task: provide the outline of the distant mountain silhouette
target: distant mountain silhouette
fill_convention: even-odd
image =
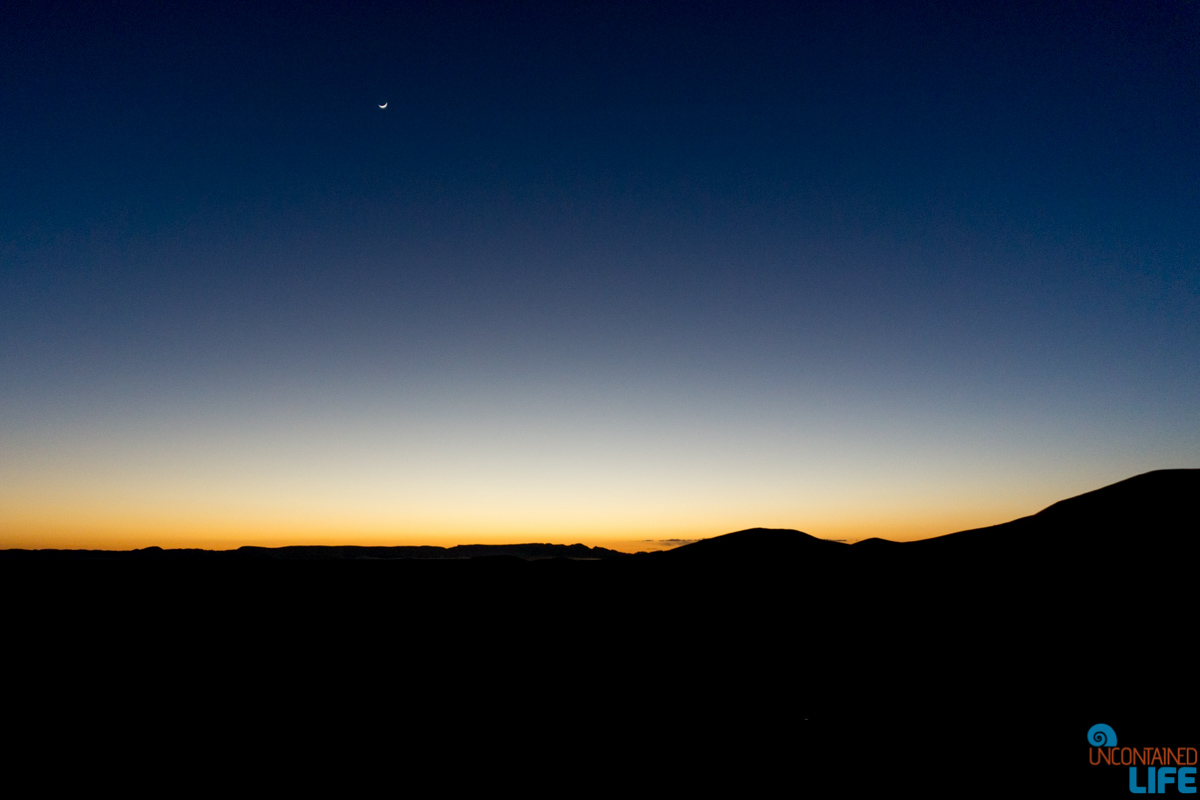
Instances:
[[[842,548],[842,544],[818,538],[802,532],[788,529],[753,528],[700,540],[663,552],[675,561],[701,559],[758,559],[767,556],[772,558],[813,557],[833,552],[833,548]]]
[[[901,543],[877,537],[872,537],[866,539],[860,540],[854,543],[859,551],[863,551],[875,548],[896,546]]]
[[[1081,557],[1087,554],[1128,555],[1133,551],[1189,551],[1200,545],[1200,469],[1175,469],[1145,473],[1087,493],[1058,502],[1033,515],[997,525],[908,542],[871,538],[850,545],[824,540],[796,530],[754,528],[705,539],[669,551],[674,559],[750,559],[804,557],[838,558],[849,552],[895,555],[920,551],[926,556],[951,550],[970,551],[985,547],[994,553],[1019,552],[1024,556],[1042,558]]]
[[[1149,472],[999,525],[904,544],[875,539],[847,545],[788,530],[750,528],[657,553],[630,555],[579,545],[473,545],[450,548],[301,547],[188,550],[0,552],[0,599],[6,610],[6,671],[34,711],[9,723],[32,741],[56,742],[63,731],[93,724],[88,744],[123,764],[131,752],[124,737],[110,735],[113,721],[132,720],[152,733],[139,744],[162,753],[202,753],[218,740],[223,752],[252,753],[303,777],[310,757],[409,777],[440,753],[501,754],[495,770],[525,780],[545,764],[587,765],[621,790],[640,784],[643,761],[670,765],[670,787],[704,790],[717,783],[752,794],[835,782],[822,796],[890,794],[909,788],[961,797],[981,793],[1094,796],[1113,787],[1127,795],[1126,778],[1088,766],[1085,733],[1097,721],[1112,725],[1132,745],[1196,746],[1193,643],[1200,469]],[[216,720],[219,738],[194,720]]]
[[[569,545],[542,543],[528,543],[507,545],[459,545],[448,548],[431,546],[368,547],[352,546],[292,546],[276,548],[242,547],[235,551],[242,557],[297,559],[464,559],[505,556],[528,560],[559,558],[594,560],[625,557],[626,553],[599,547],[589,547],[582,544]]]
[[[456,560],[507,557],[525,560],[560,559],[597,560],[628,557],[626,553],[599,547],[589,547],[582,544],[567,545],[542,543],[505,545],[460,545],[448,548],[435,546],[289,546],[272,548],[255,546],[244,546],[232,551],[213,551],[198,549],[165,549],[155,546],[129,551],[77,550],[14,550],[0,551],[0,559],[39,560],[218,561],[241,561],[402,560]]]
[[[1169,469],[1153,471],[1058,502],[1033,515],[989,527],[963,531],[912,543],[925,549],[946,547],[967,548],[985,546],[1008,549],[1035,548],[1042,556],[1091,553],[1117,555],[1160,549],[1194,549],[1200,528],[1196,498],[1200,498],[1200,469]]]
[[[851,553],[889,558],[921,552],[925,558],[956,551],[964,557],[985,549],[992,558],[1016,554],[1044,559],[1118,557],[1139,553],[1190,551],[1200,545],[1197,498],[1200,494],[1200,469],[1175,469],[1146,473],[1054,504],[1035,514],[1000,524],[908,542],[871,538],[849,545],[789,529],[752,528],[692,542],[671,550],[647,554],[655,563],[694,564],[710,561],[726,564],[783,564],[795,559],[820,559],[839,564]],[[579,544],[524,543],[499,545],[417,546],[290,546],[270,548],[247,545],[231,552],[151,547],[133,551],[75,550],[0,550],[0,560],[81,560],[104,559],[135,560],[458,560],[506,556],[524,560],[564,559],[605,560],[629,558],[627,553]]]

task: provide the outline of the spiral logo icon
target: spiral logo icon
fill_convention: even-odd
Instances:
[[[1096,724],[1090,728],[1087,735],[1090,745],[1100,747],[1115,747],[1117,744],[1117,738],[1113,729],[1108,724]]]

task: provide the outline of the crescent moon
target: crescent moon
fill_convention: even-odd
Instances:
[[[387,107],[388,103],[386,101],[384,104],[380,105],[379,106],[380,109],[383,109]]]

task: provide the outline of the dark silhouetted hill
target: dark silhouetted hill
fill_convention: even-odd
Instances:
[[[230,562],[247,561],[325,561],[364,560],[458,560],[505,557],[527,560],[557,559],[598,560],[625,557],[629,554],[600,547],[589,547],[582,544],[566,545],[556,544],[529,543],[508,545],[461,545],[448,548],[433,546],[404,546],[382,547],[358,546],[289,546],[272,548],[253,546],[244,546],[232,551],[214,551],[198,549],[165,549],[155,546],[129,551],[79,550],[0,550],[0,560],[22,560],[53,561],[57,560],[182,561]]]
[[[748,563],[794,568],[806,561],[817,560],[825,566],[893,560],[897,565],[915,557],[923,560],[925,566],[936,564],[947,570],[987,569],[989,563],[1011,567],[1014,559],[1027,565],[1064,563],[1119,564],[1130,558],[1188,558],[1200,552],[1200,470],[1153,471],[1056,503],[1036,514],[993,526],[909,542],[896,542],[873,537],[848,546],[792,530],[755,528],[706,539],[671,550],[665,564],[710,562],[729,565]],[[955,564],[942,564],[947,557]]]
[[[88,730],[87,743],[122,764],[133,751],[113,726],[137,723],[139,764],[176,753],[249,753],[281,774],[301,776],[313,757],[348,766],[347,775],[382,763],[399,781],[428,769],[443,753],[463,754],[454,768],[496,754],[491,774],[525,776],[553,764],[589,765],[579,780],[608,779],[613,788],[635,785],[646,761],[670,765],[671,787],[693,790],[722,785],[745,794],[834,784],[813,796],[859,796],[899,789],[954,796],[1041,794],[1081,797],[1127,783],[1088,766],[1084,736],[1090,725],[1105,721],[1133,744],[1191,746],[1184,721],[1199,719],[1193,697],[1196,564],[1196,498],[1200,496],[1200,470],[1169,470],[1137,476],[1001,525],[904,544],[872,539],[848,546],[789,530],[749,529],[663,552],[623,556],[599,548],[539,544],[445,548],[244,548],[224,553],[151,549],[127,553],[11,551],[0,554],[0,600],[5,610],[6,675],[14,698],[28,698],[35,713],[7,717],[26,740],[57,744],[69,731]]]
[[[1193,548],[1200,525],[1200,470],[1177,469],[1149,472],[1054,504],[1031,516],[985,528],[961,532],[912,543],[923,549],[986,546],[1011,550],[1036,550],[1046,554],[1066,549],[1077,553],[1083,550],[1104,551],[1118,556],[1134,551],[1174,550]]]
[[[681,546],[667,552],[671,561],[683,561],[699,559],[719,559],[729,563],[729,559],[739,560],[743,559],[758,560],[765,557],[770,559],[826,556],[842,546],[838,543],[820,539],[799,531],[784,529],[753,528],[698,541]]]

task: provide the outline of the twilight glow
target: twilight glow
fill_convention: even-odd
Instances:
[[[579,10],[532,4],[515,11],[484,4],[345,11],[109,9],[86,21],[21,10],[1,34],[0,171],[0,547],[110,547],[575,541],[637,551],[754,526],[796,528],[825,538],[922,538],[1030,515],[1052,502],[1152,469],[1200,465],[1200,9],[1166,4],[1048,14],[1047,8],[849,5],[818,9],[686,5]]]

